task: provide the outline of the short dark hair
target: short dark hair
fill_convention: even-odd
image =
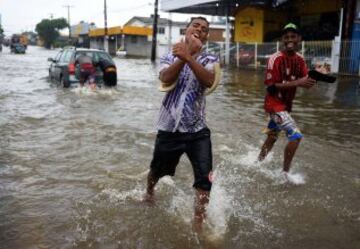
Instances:
[[[197,16],[199,17],[193,17],[191,18],[189,23],[187,25],[188,28],[192,22],[197,19],[198,19],[202,20],[206,22],[208,26],[208,28],[210,24],[206,18],[201,16]]]

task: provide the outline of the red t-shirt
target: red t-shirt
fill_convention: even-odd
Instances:
[[[300,78],[305,77],[308,73],[307,67],[303,57],[297,53],[290,56],[281,51],[272,55],[269,59],[267,65],[265,84],[266,86],[270,86],[279,83],[283,83],[286,81],[293,81]],[[265,103],[264,107],[266,112],[271,113],[276,112],[285,111],[291,112],[292,108],[292,103],[295,96],[296,91],[296,87],[293,88],[280,90],[278,88],[275,94],[270,94],[268,91],[265,98]]]

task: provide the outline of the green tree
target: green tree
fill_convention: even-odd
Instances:
[[[66,19],[62,18],[57,18],[59,19],[51,19],[53,20],[48,19],[44,19],[39,23],[36,25],[36,29],[35,29],[41,39],[44,43],[45,48],[51,48],[51,47],[59,36],[59,30],[66,28],[68,25]]]
[[[0,37],[2,35],[4,31],[0,23]]]

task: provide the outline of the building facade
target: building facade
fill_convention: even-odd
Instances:
[[[85,47],[89,48],[90,46],[90,39],[88,33],[89,35],[90,30],[95,29],[96,27],[95,23],[90,23],[82,21],[81,22],[75,25],[72,25],[70,29],[71,31],[71,35],[72,39],[76,40],[76,43],[78,47]]]
[[[172,45],[180,40],[183,36],[185,32],[187,23],[185,22],[179,22],[173,21],[169,19],[159,17],[157,25],[157,56],[160,56],[165,53],[169,51]],[[147,28],[152,29],[153,25],[153,14],[149,17],[142,17],[136,16],[130,19],[125,25],[126,26],[146,27]],[[149,36],[147,42],[146,40],[142,40],[145,46],[150,48],[149,51],[151,51],[152,37],[153,36]]]

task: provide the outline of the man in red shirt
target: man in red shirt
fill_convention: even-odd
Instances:
[[[284,49],[272,55],[268,60],[265,83],[267,90],[264,107],[266,112],[270,114],[270,120],[268,127],[267,138],[262,147],[258,157],[259,161],[263,161],[268,153],[269,153],[277,139],[279,131],[285,131],[286,135],[288,139],[288,143],[285,148],[284,155],[283,171],[287,179],[291,181],[288,174],[293,157],[303,136],[289,113],[291,112],[293,99],[294,99],[297,87],[310,88],[317,82],[307,76],[308,71],[304,59],[300,54],[296,52],[297,46],[301,39],[299,31],[295,24],[289,23],[284,27],[283,31],[282,40],[284,45]]]

